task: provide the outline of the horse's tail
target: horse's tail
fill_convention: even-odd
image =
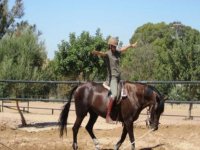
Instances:
[[[73,95],[74,91],[77,89],[78,85],[72,89],[70,95],[68,102],[63,106],[63,109],[60,115],[59,119],[60,133],[60,137],[64,136],[63,135],[63,131],[65,130],[67,135],[67,128],[66,130],[68,116],[71,103],[71,102]]]

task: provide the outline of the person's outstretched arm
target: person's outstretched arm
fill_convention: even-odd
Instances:
[[[104,57],[106,56],[106,53],[104,52],[93,50],[92,53],[94,55]]]
[[[135,44],[131,44],[127,46],[121,48],[120,50],[121,52],[125,52],[128,48],[133,48],[137,47],[137,42],[133,43]]]

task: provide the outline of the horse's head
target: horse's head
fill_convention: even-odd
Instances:
[[[156,94],[156,98],[155,103],[154,103],[150,106],[150,110],[148,111],[150,111],[150,115],[149,124],[150,128],[154,131],[158,129],[159,122],[160,116],[163,112],[164,111],[164,107],[165,97],[161,95]]]

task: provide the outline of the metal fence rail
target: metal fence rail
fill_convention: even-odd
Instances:
[[[0,98],[0,100],[5,101],[13,100],[16,101],[34,101],[37,102],[35,101],[48,102],[65,102],[69,101],[66,99],[49,99],[35,98],[15,98],[9,97],[11,98]]]
[[[13,83],[47,83],[54,84],[52,83],[59,84],[76,84],[85,83],[88,81],[41,81],[25,80],[0,80],[0,82]],[[200,81],[144,81],[140,80],[142,81],[130,81],[133,83],[138,83],[153,84],[200,84]],[[96,82],[101,83],[104,81],[93,81]]]
[[[41,107],[37,107],[23,106],[19,106],[20,110],[24,112],[29,113],[30,111],[30,109],[47,110],[50,110],[52,115],[53,115],[55,110],[59,111],[63,109],[55,108],[51,108]],[[13,106],[8,105],[10,106],[6,105],[2,106],[4,107],[5,108],[17,110],[16,106],[12,105]],[[0,105],[1,108],[2,105]],[[70,111],[72,111],[71,109]]]
[[[40,81],[26,80],[0,80],[0,82],[5,83],[42,83],[57,84],[76,84],[85,83],[85,81]]]
[[[176,101],[172,100],[168,100],[164,103],[175,104],[200,104],[200,101]]]

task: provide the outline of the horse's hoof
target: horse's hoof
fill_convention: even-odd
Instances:
[[[101,148],[99,144],[95,145],[95,150],[100,150]]]
[[[98,148],[96,145],[95,150],[100,150],[101,149],[99,145]]]
[[[117,144],[114,146],[114,150],[119,150],[119,148],[121,145],[122,144]]]
[[[72,148],[73,146],[73,150],[78,150],[78,146],[77,143],[73,143]]]

